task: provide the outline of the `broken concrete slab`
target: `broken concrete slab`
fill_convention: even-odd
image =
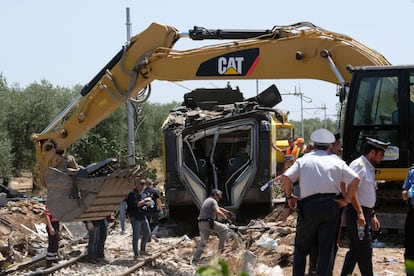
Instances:
[[[63,223],[63,226],[67,231],[72,240],[79,240],[84,238],[88,233],[88,232],[83,222],[76,221],[74,222],[67,222]]]

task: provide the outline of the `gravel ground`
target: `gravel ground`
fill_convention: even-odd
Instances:
[[[143,266],[132,273],[132,275],[195,275],[197,269],[210,264],[220,257],[226,260],[231,271],[231,275],[235,275],[244,267],[249,270],[251,275],[291,275],[296,221],[295,213],[291,214],[286,221],[280,221],[281,209],[275,209],[270,215],[263,219],[253,221],[248,225],[255,229],[263,229],[244,233],[239,232],[230,234],[224,253],[220,256],[217,251],[218,238],[210,237],[209,244],[202,257],[202,261],[196,265],[190,264],[191,257],[200,237],[174,237],[164,227],[158,240],[153,239],[148,245],[147,250],[155,258],[147,257],[133,261],[132,244],[132,233],[130,223],[126,223],[127,228],[125,234],[121,235],[118,223],[110,228],[105,248],[105,253],[108,263],[104,264],[94,264],[83,262],[78,262],[55,272],[50,275],[122,275],[133,266],[145,262]],[[40,248],[43,252],[47,246],[46,240],[41,240],[38,235],[33,234],[36,229],[29,230],[17,226],[25,223],[29,226],[34,222],[39,222],[38,211],[45,209],[39,204],[21,202],[16,206],[12,206],[8,209],[2,209],[2,219],[7,219],[15,224],[13,238],[21,243],[15,243],[15,250],[21,249],[18,257],[14,258],[19,262],[26,261],[37,255],[39,251],[33,252],[34,248]],[[382,248],[374,248],[374,269],[375,275],[404,275],[403,253],[404,249],[402,245],[403,237],[402,233],[384,231],[381,240],[386,246]],[[85,252],[87,241],[86,237],[75,241],[67,235],[60,240],[60,255],[62,262]],[[337,255],[333,275],[339,275],[346,252],[348,248],[346,230],[342,234],[341,246]],[[45,263],[38,262],[36,267],[27,268],[9,275],[29,275],[44,268]],[[0,225],[0,235],[9,228],[4,225]],[[357,267],[353,275],[360,275]]]
[[[211,237],[211,243],[206,250],[201,263],[194,265],[190,264],[191,256],[198,241],[198,237],[191,238],[185,237],[161,237],[157,241],[153,240],[147,245],[148,252],[154,255],[160,251],[173,247],[172,249],[167,251],[134,272],[130,275],[194,275],[199,267],[207,265],[213,260],[217,260],[217,237]],[[110,230],[106,244],[105,252],[108,264],[92,264],[85,262],[79,262],[55,272],[49,275],[69,275],[73,276],[86,275],[122,275],[131,267],[144,260],[144,257],[134,262],[131,243],[132,233],[129,223],[127,223],[127,232],[122,236],[118,227]],[[404,275],[403,248],[399,243],[402,235],[385,233],[382,241],[386,242],[386,248],[374,248],[374,269],[375,275]],[[291,261],[283,268],[271,262],[272,258],[275,259],[279,248],[274,249],[255,247],[250,252],[257,257],[256,262],[251,275],[292,275]],[[231,238],[223,256],[227,260],[234,276],[242,265],[241,261],[246,250],[241,246],[235,249],[235,241]],[[337,255],[333,275],[339,275],[347,249],[346,231]],[[33,271],[25,270],[10,275],[22,275],[33,273]],[[360,275],[358,268],[356,268],[353,275]]]

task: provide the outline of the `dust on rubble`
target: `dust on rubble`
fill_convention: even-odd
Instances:
[[[231,233],[226,248],[221,257],[227,260],[232,274],[236,274],[245,263],[246,247],[254,257],[254,264],[261,263],[261,270],[270,269],[281,264],[290,265],[292,260],[294,232],[294,217],[290,216],[285,223],[276,222],[281,210],[277,209],[264,220],[252,220],[248,226]],[[47,236],[44,223],[44,203],[31,200],[25,199],[15,202],[11,201],[4,207],[0,209],[0,239],[2,254],[0,262],[2,270],[14,264],[23,263],[44,252],[47,247]],[[193,253],[199,241],[199,236],[192,239],[188,238],[179,247],[165,253],[153,263],[172,273],[179,275],[192,275],[198,267],[189,263]],[[132,231],[128,221],[126,235],[120,235],[120,226],[116,220],[109,228],[108,238],[105,247],[107,260],[119,260],[123,258],[130,266],[132,259],[131,237]],[[87,238],[74,240],[72,235],[66,227],[62,227],[59,254],[61,259],[70,259],[75,250],[80,254],[86,248]],[[218,241],[217,237],[211,237],[210,242],[205,251],[200,265],[206,265],[217,256]],[[154,252],[170,245],[174,237],[163,236],[148,244],[148,250]],[[86,270],[88,265],[77,264],[77,267],[81,266]],[[269,243],[269,241],[277,241],[277,245]]]
[[[292,275],[292,268],[296,219],[296,214],[291,212],[286,221],[282,221],[282,208],[277,207],[266,218],[254,220],[244,227],[231,227],[229,238],[225,250],[221,255],[228,263],[231,275],[235,275],[243,268],[255,275]],[[23,263],[45,252],[47,245],[47,236],[44,223],[44,202],[32,199],[13,200],[0,209],[0,272],[5,271],[10,267]],[[204,252],[201,262],[196,265],[190,264],[192,254],[199,241],[199,236],[188,238],[177,247],[164,253],[152,262],[141,269],[145,275],[155,275],[161,271],[166,275],[193,275],[198,267],[207,265],[218,257],[218,237],[210,237],[208,245]],[[106,257],[110,262],[105,265],[94,265],[82,263],[61,270],[59,275],[73,275],[73,271],[83,271],[101,275],[120,274],[129,266],[134,265],[131,242],[131,226],[127,220],[127,233],[121,236],[119,223],[115,220],[109,229],[105,250]],[[404,275],[403,249],[401,244],[387,244],[386,248],[374,248],[374,272],[378,275]],[[59,254],[61,259],[67,259],[85,252],[87,241],[86,235],[82,238],[75,237],[68,227],[62,226]],[[166,235],[148,244],[148,252],[156,252],[171,245],[178,238]],[[335,262],[334,275],[339,275],[347,248],[346,241],[342,241]],[[162,181],[162,175],[156,178]],[[360,272],[357,267],[354,272]],[[156,163],[154,167],[160,166]]]

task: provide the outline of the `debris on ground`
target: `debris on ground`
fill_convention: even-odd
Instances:
[[[214,236],[210,237],[209,242],[199,263],[195,264],[191,262],[193,253],[200,239],[198,236],[192,237],[175,237],[166,229],[159,229],[160,236],[147,244],[148,252],[152,255],[145,259],[134,261],[132,250],[132,232],[130,222],[126,220],[126,232],[122,235],[119,223],[116,219],[108,228],[108,235],[105,247],[105,257],[109,263],[101,264],[92,264],[81,260],[86,251],[88,241],[86,229],[83,222],[62,223],[59,250],[60,264],[72,259],[72,264],[61,269],[53,275],[122,275],[129,269],[137,267],[138,275],[194,275],[201,266],[208,266],[219,259],[224,259],[227,263],[232,275],[236,275],[242,269],[252,275],[291,275],[292,269],[296,221],[296,212],[291,212],[285,221],[286,213],[283,207],[275,207],[272,213],[261,219],[252,220],[246,225],[229,225],[229,237],[224,252],[218,253],[218,238]],[[44,269],[47,244],[47,234],[45,230],[44,201],[33,197],[8,202],[4,207],[0,208],[0,276],[4,273],[15,275],[27,274]],[[385,247],[379,248],[374,248],[374,256],[373,260],[375,272],[379,275],[392,272],[399,276],[404,271],[403,250],[401,244],[391,244],[385,241]],[[338,252],[335,265],[335,271],[340,270],[347,249],[345,244]]]

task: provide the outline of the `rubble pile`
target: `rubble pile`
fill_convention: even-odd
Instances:
[[[273,213],[263,220],[252,220],[248,226],[230,226],[230,231],[228,244],[221,257],[227,260],[231,269],[235,272],[240,269],[240,263],[244,260],[247,250],[254,256],[255,262],[259,261],[269,268],[280,264],[290,265],[292,261],[295,219],[291,216],[283,223],[277,219],[280,215],[280,209],[275,209]],[[7,205],[0,209],[0,256],[1,272],[13,265],[24,263],[37,256],[44,255],[47,247],[47,235],[44,222],[44,203],[32,200],[24,199],[17,201],[10,201]],[[193,275],[195,267],[190,262],[194,249],[199,241],[199,237],[191,238],[187,237],[178,247],[163,254],[162,258],[158,258],[153,261],[153,267],[163,268],[163,271],[181,271],[180,275]],[[120,261],[124,260],[126,264],[132,266],[133,262],[131,243],[131,235],[132,231],[128,222],[126,235],[120,235],[119,225],[117,223],[110,226],[106,246],[107,258]],[[68,259],[72,256],[84,252],[87,243],[86,230],[82,233],[84,237],[75,237],[70,228],[66,224],[62,225],[59,255],[61,259]],[[206,249],[202,262],[206,265],[217,255],[218,241],[217,237],[210,237],[211,241]],[[148,244],[149,250],[155,252],[167,246],[176,241],[177,237],[163,237]],[[80,221],[80,227],[84,227]]]
[[[229,238],[223,253],[218,252],[218,238],[212,235],[199,263],[195,264],[191,262],[193,252],[199,241],[199,236],[192,238],[187,236],[179,237],[171,236],[167,228],[159,231],[160,237],[151,241],[147,245],[147,250],[152,256],[137,261],[144,263],[134,275],[194,275],[198,268],[202,266],[208,266],[220,258],[226,260],[232,275],[237,275],[242,269],[252,275],[291,275],[292,269],[296,219],[296,214],[292,213],[283,221],[282,207],[277,207],[266,218],[253,220],[247,225],[240,226],[230,225]],[[11,201],[0,209],[0,274],[16,275],[29,274],[43,269],[45,265],[44,258],[47,246],[47,235],[45,231],[44,216],[44,203],[33,200],[23,199],[15,202]],[[132,229],[128,220],[126,224],[126,234],[121,234],[119,223],[116,219],[108,228],[108,235],[105,246],[105,256],[109,263],[94,264],[83,261],[78,261],[53,273],[53,275],[124,275],[125,271],[138,263],[133,259],[132,244]],[[87,233],[83,222],[62,223],[59,253],[60,262],[84,255],[86,251],[87,241]],[[374,248],[374,270],[379,271],[403,271],[403,248]],[[339,248],[335,269],[340,270],[347,248]]]
[[[37,229],[44,218],[44,204],[35,201],[25,200],[20,200],[18,201],[9,201],[5,206],[0,209],[0,264],[17,262],[22,261],[25,257],[34,255],[44,248],[44,242],[47,241],[47,236],[38,233]]]

